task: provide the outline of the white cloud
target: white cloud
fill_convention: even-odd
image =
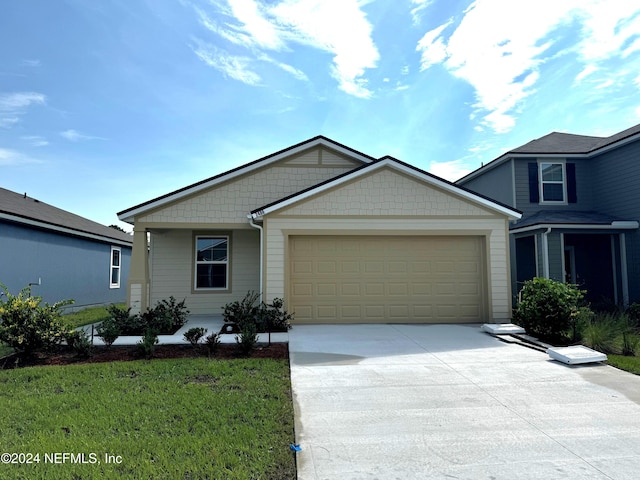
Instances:
[[[414,25],[420,23],[424,11],[427,7],[433,3],[433,0],[411,0],[412,4],[416,5],[411,11],[412,16]]]
[[[41,65],[41,63],[39,59],[26,59],[21,62],[22,67],[23,66],[28,67],[40,67]]]
[[[49,143],[44,137],[38,136],[21,136],[20,138],[25,141],[30,143],[30,145],[36,147],[40,147],[49,145]]]
[[[39,161],[21,153],[14,150],[0,148],[0,166],[16,166],[25,164],[40,163]]]
[[[60,133],[60,136],[70,141],[75,142],[85,140],[105,140],[105,138],[96,136],[92,136],[83,134],[73,129],[69,129]]]
[[[358,0],[283,0],[276,4],[251,0],[228,0],[226,4],[217,3],[218,13],[231,18],[226,22],[212,20],[203,10],[195,8],[200,22],[208,29],[232,43],[247,48],[251,57],[234,57],[240,68],[231,68],[232,71],[247,71],[253,57],[259,61],[266,51],[278,52],[291,50],[293,44],[304,45],[333,54],[333,62],[329,70],[338,83],[340,89],[352,95],[360,97],[370,97],[373,92],[369,90],[365,76],[366,69],[374,68],[379,58],[378,52],[371,38],[372,26],[367,20]],[[294,66],[276,60],[271,62],[302,80],[308,79],[302,71]],[[223,64],[217,56],[194,49],[198,56],[212,66]],[[244,75],[230,76],[246,83],[257,84],[259,76],[255,71],[248,78]]]
[[[235,56],[213,45],[197,40],[196,39],[197,46],[192,48],[197,56],[208,65],[216,69],[225,75],[236,80],[240,81],[249,85],[259,85],[261,81],[261,77],[251,69],[252,59],[248,57]]]
[[[15,116],[5,117],[0,116],[0,128],[9,128],[16,124],[20,121],[18,117]]]
[[[44,104],[46,99],[45,95],[34,92],[17,92],[0,95],[0,111],[9,112],[23,111],[25,108],[35,104]]]
[[[455,161],[439,162],[431,162],[429,172],[440,177],[453,182],[471,172],[471,171],[462,160],[453,160]]]
[[[596,70],[599,62],[615,57],[623,58],[640,49],[640,39],[636,38],[640,28],[640,6],[635,2],[612,0],[605,2],[594,0],[567,0],[560,2],[553,0],[522,1],[504,0],[476,0],[464,13],[463,17],[452,26],[451,20],[427,32],[417,44],[417,49],[421,54],[421,69],[425,70],[436,64],[441,64],[454,75],[467,81],[475,89],[476,101],[475,107],[481,112],[480,122],[497,132],[506,132],[512,128],[523,100],[533,93],[540,76],[540,67],[545,61],[545,53],[563,36],[558,33],[577,31],[579,39],[572,50],[586,66],[576,78],[577,83]],[[566,26],[566,32],[558,30]]]

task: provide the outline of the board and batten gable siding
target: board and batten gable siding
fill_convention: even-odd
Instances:
[[[254,209],[293,194],[358,167],[360,163],[322,147],[316,147],[303,153],[295,155],[215,186],[207,190],[179,200],[173,203],[136,217],[136,222],[149,223],[180,222],[231,224],[236,223],[247,224],[247,214]]]
[[[467,216],[494,216],[492,212],[477,205],[435,187],[425,187],[425,184],[410,177],[387,168],[382,169],[362,176],[352,181],[316,195],[279,211],[278,216],[346,215],[353,216],[432,216],[452,215]]]
[[[259,278],[260,273],[259,234],[258,230],[210,231],[195,231],[184,229],[152,234],[150,272],[151,280],[150,305],[154,305],[159,301],[173,296],[179,300],[185,299],[187,307],[192,314],[222,314],[222,307],[227,303],[242,299],[248,291],[258,292],[260,287]],[[225,292],[207,291],[194,292],[194,235],[229,235],[231,288]]]
[[[575,163],[576,187],[576,194],[577,200],[575,203],[559,204],[545,204],[537,202],[532,203],[530,199],[529,176],[529,163],[538,163],[537,158],[516,158],[514,166],[515,174],[516,196],[516,203],[515,208],[523,212],[523,218],[540,211],[562,209],[566,211],[586,211],[598,209],[594,202],[593,186],[592,179],[594,178],[591,168],[590,160],[581,158],[567,158],[566,163]],[[490,192],[478,192],[493,198]],[[565,160],[558,155],[557,160]],[[552,159],[543,159],[546,160],[554,161]]]
[[[131,247],[110,244],[23,226],[10,222],[0,222],[0,283],[4,283],[14,296],[30,283],[37,283],[41,278],[41,285],[34,285],[31,290],[33,295],[42,297],[44,301],[51,304],[67,299],[72,299],[76,302],[67,309],[76,309],[87,306],[125,302],[131,255]],[[111,260],[111,246],[121,249],[120,288],[110,288]]]
[[[465,182],[460,182],[460,185],[470,190],[489,197],[506,205],[514,207],[516,202],[514,196],[513,158],[479,176]]]

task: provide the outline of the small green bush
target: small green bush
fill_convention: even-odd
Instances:
[[[256,345],[258,340],[258,336],[257,329],[255,324],[251,322],[247,322],[240,326],[240,331],[235,337],[237,343],[240,351],[242,355],[248,356],[252,352]]]
[[[156,330],[151,329],[147,329],[141,340],[136,344],[140,352],[144,357],[148,359],[152,358],[155,351],[155,347],[159,341]]]
[[[73,330],[65,336],[67,344],[76,354],[79,358],[90,358],[93,354],[93,344],[90,336],[85,330]]]
[[[130,315],[131,308],[124,308],[114,304],[107,307],[107,310],[110,316],[110,320],[116,325],[119,333],[118,335],[134,335],[140,332],[143,328],[140,317],[137,315]]]
[[[622,335],[622,354],[625,356],[635,356],[638,346],[640,339],[637,335],[630,331],[625,331]]]
[[[186,298],[179,302],[171,295],[168,300],[164,299],[158,302],[155,308],[156,313],[158,317],[163,317],[168,319],[167,322],[170,326],[169,329],[177,330],[186,324],[188,315],[190,312],[186,307]]]
[[[121,334],[121,328],[117,320],[112,316],[111,316],[100,323],[96,329],[97,335],[103,340],[104,344],[108,347],[112,345],[115,341]]]
[[[582,343],[588,347],[603,353],[612,353],[616,351],[616,340],[622,333],[624,329],[623,324],[624,320],[621,319],[620,316],[612,313],[603,313],[597,315],[590,319],[585,326],[582,333]]]
[[[31,296],[31,287],[26,287],[14,297],[5,286],[1,284],[6,300],[0,300],[0,341],[5,343],[21,353],[30,354],[38,350],[49,348],[60,343],[70,329],[62,318],[61,308],[66,305],[72,304],[74,300],[66,300],[50,305],[46,303],[42,306],[42,298],[37,296]]]
[[[238,325],[240,329],[247,323],[251,323],[255,325],[257,315],[259,311],[259,306],[256,305],[260,295],[250,290],[241,301],[230,302],[223,307],[223,316],[225,323],[234,323]]]
[[[514,322],[524,328],[529,334],[552,341],[564,341],[568,335],[576,336],[576,326],[580,319],[591,314],[589,308],[582,305],[585,291],[578,289],[575,285],[567,284],[544,278],[537,277],[526,282],[519,294],[519,299],[513,317]]]
[[[205,343],[209,355],[215,355],[221,342],[221,338],[220,333],[212,333],[205,338]]]
[[[185,332],[183,336],[185,340],[189,342],[193,347],[197,346],[200,340],[205,334],[207,331],[207,329],[200,327],[193,327]]]
[[[630,321],[630,326],[634,328],[640,328],[640,303],[632,303],[627,309],[626,313]]]

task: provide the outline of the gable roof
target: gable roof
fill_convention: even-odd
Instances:
[[[374,162],[375,158],[339,143],[326,137],[319,135],[256,160],[222,173],[174,191],[117,213],[119,219],[126,222],[133,223],[134,217],[149,210],[154,209],[209,188],[221,183],[276,162],[284,158],[318,146],[322,146],[346,155],[350,158],[366,164]]]
[[[130,235],[53,206],[30,197],[25,194],[20,194],[0,187],[0,219],[66,234],[87,238],[104,242],[127,246],[132,246],[132,239]]]
[[[505,215],[512,219],[517,219],[521,218],[521,212],[513,208],[450,182],[390,156],[385,156],[370,164],[365,165],[279,200],[258,208],[250,212],[253,219],[258,219],[268,214],[296,203],[311,196],[345,183],[374,171],[387,167],[403,172],[426,183],[440,188],[448,192]]]
[[[640,139],[640,123],[608,137],[600,137],[579,135],[556,132],[550,133],[538,139],[533,140],[504,154],[456,181],[456,183],[468,181],[489,170],[498,166],[512,157],[533,155],[538,156],[556,155],[571,156],[576,155],[590,157],[604,152],[610,149],[619,147],[629,142]]]

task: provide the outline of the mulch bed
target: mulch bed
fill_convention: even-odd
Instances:
[[[68,348],[61,345],[56,351],[49,353],[39,352],[28,357],[21,357],[15,354],[0,359],[0,369],[7,369],[31,366],[85,364],[119,361],[128,361],[144,359],[137,346],[95,346],[93,355],[88,358],[81,358]],[[152,359],[195,358],[209,356],[205,347],[202,346],[195,348],[190,345],[157,345]],[[273,343],[269,345],[259,345],[250,353],[249,358],[289,359],[288,344],[284,343]],[[237,344],[221,344],[211,358],[215,360],[225,360],[239,358],[248,358],[239,352]]]

